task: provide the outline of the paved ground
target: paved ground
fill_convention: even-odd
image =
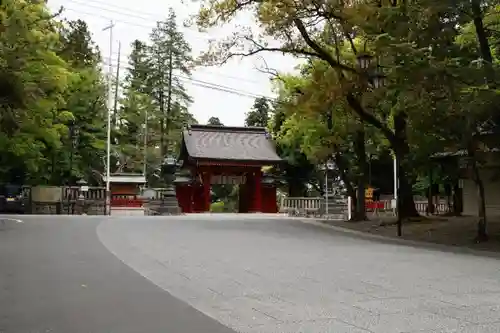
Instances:
[[[11,220],[0,222],[0,333],[7,333],[189,333],[228,333],[232,331],[165,292],[121,262],[102,245],[96,236],[96,228],[101,219],[89,217],[46,217],[23,216],[24,224]]]
[[[224,324],[242,332],[276,333],[281,332],[321,333],[366,332],[386,333],[407,332],[500,332],[500,260],[386,244],[359,239],[292,220],[236,217],[229,215],[197,216],[179,218],[152,217],[147,219],[125,218],[106,222],[98,227],[99,237],[107,247],[125,262],[161,287]]]
[[[150,285],[104,251],[95,234],[104,245],[125,263],[157,285],[200,311],[237,331],[267,333],[335,333],[464,332],[500,332],[500,261],[494,259],[373,242],[288,219],[225,215],[198,215],[178,218],[154,217],[112,217],[99,224],[96,218],[77,218],[71,222],[61,216],[51,220],[27,217],[24,224],[11,224],[12,229],[0,234],[0,277],[8,276],[0,295],[0,321],[0,333],[5,326],[8,332],[34,332],[34,323],[60,323],[53,332],[103,332],[102,327],[111,327],[104,332],[224,332],[223,328]],[[2,317],[4,304],[17,301],[13,309]],[[75,330],[72,326],[73,320],[87,330]],[[156,309],[151,315],[143,309]]]

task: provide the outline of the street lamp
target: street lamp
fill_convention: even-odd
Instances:
[[[363,72],[368,75],[368,81],[371,86],[376,89],[380,88],[386,85],[386,75],[382,72],[381,67],[377,64],[373,69],[372,62],[375,57],[370,54],[366,53],[362,53],[357,55],[357,61],[359,69]]]
[[[372,88],[377,89],[383,87],[387,84],[387,76],[382,72],[382,68],[377,64],[374,70],[371,63],[374,57],[371,54],[364,53],[357,55],[357,60],[359,69],[366,74],[367,74],[368,82]],[[397,232],[398,236],[402,236],[402,223],[400,211],[401,211],[401,200],[399,184],[400,174],[399,172],[400,168],[400,163],[396,156],[394,158],[394,198],[396,202],[397,226]]]
[[[367,53],[362,53],[357,55],[357,60],[359,68],[363,70],[367,70],[370,68],[372,60],[374,57],[371,55]]]
[[[373,73],[371,77],[372,84],[375,89],[377,89],[382,87],[386,85],[386,76],[382,73],[380,71],[376,71],[378,72]]]

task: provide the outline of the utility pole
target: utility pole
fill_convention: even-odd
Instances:
[[[168,139],[169,131],[169,119],[171,112],[172,90],[172,78],[173,70],[172,66],[173,62],[172,41],[169,44],[169,51],[168,57],[169,55],[168,64],[168,82],[167,103],[167,112],[165,116],[165,129],[167,137]],[[169,151],[169,141],[167,138],[166,143],[166,153],[170,152]]]
[[[114,102],[113,113],[112,126],[116,128],[117,123],[118,111],[117,106],[118,108],[118,101],[119,81],[120,68],[121,60],[120,62],[121,52],[121,42],[119,42],[118,47],[118,58],[115,83]]]
[[[109,67],[108,90],[108,102],[107,125],[107,134],[106,165],[106,212],[109,216],[111,212],[110,206],[111,207],[110,179],[110,172],[111,138],[111,112],[113,100],[112,91],[112,57],[113,33],[113,29],[115,25],[112,20],[109,25],[101,30],[104,31],[109,30],[110,34],[109,45]]]
[[[165,115],[164,104],[164,88],[163,83],[164,85],[163,68],[163,60],[160,54],[159,56],[160,70],[159,68],[160,79],[160,87],[159,96],[160,112],[161,116],[160,123],[160,151],[161,159],[163,160],[165,152],[164,152],[165,130],[165,121],[164,113]]]
[[[145,112],[144,129],[144,135],[143,139],[144,149],[144,154],[143,171],[144,177],[147,177],[147,153],[148,133],[148,112],[147,108],[145,108]]]

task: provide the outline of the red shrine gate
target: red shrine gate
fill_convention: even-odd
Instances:
[[[239,184],[239,213],[253,212],[276,213],[278,209],[276,199],[276,186],[273,178],[262,174],[262,166],[276,165],[282,162],[281,158],[276,154],[274,146],[265,128],[251,127],[231,127],[207,125],[193,125],[183,131],[179,161],[181,165],[181,170],[175,181],[177,198],[182,211],[186,213],[209,211],[211,202],[210,196],[211,184]]]

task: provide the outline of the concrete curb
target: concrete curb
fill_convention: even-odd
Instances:
[[[478,250],[465,247],[453,246],[427,242],[410,240],[402,238],[397,238],[372,234],[337,226],[330,225],[320,221],[312,219],[300,219],[301,223],[309,224],[338,232],[343,233],[349,236],[372,241],[378,241],[378,242],[412,247],[458,254],[464,254],[476,256],[485,257],[496,259],[500,259],[500,252],[496,252],[483,250]],[[404,235],[404,228],[403,233]]]

